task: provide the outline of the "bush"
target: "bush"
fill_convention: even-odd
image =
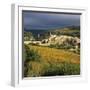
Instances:
[[[23,46],[25,47],[25,61],[38,61],[40,58],[40,56],[37,51],[34,50],[28,47],[28,45]]]
[[[59,63],[51,63],[53,64],[42,62],[30,62],[29,65],[31,66],[28,67],[27,76],[28,77],[33,77],[46,76],[56,76],[69,75],[79,75],[80,73],[80,65],[79,64],[65,63],[67,62]]]
[[[57,44],[53,45],[52,44],[48,47],[53,48],[62,49],[66,49],[75,48],[75,47],[69,44],[68,45],[60,44],[62,45]]]
[[[24,51],[25,56],[24,67],[24,76],[26,77],[28,75],[28,71],[31,67],[31,65],[29,65],[29,62],[33,61],[38,62],[40,61],[40,55],[39,57],[38,52],[28,47],[28,45],[24,45],[25,53]]]
[[[44,76],[49,76],[62,75],[79,75],[80,73],[80,65],[79,64],[65,63],[66,62],[63,63],[53,64],[46,69],[43,75]]]
[[[63,68],[62,69],[63,65],[62,63],[57,63],[59,64],[49,64],[49,66],[45,68],[45,71],[43,75],[41,76],[53,76],[60,75],[64,75]]]

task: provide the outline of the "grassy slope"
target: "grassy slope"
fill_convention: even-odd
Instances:
[[[55,62],[53,63],[58,62],[64,62],[65,61],[66,62],[75,63],[79,64],[80,62],[80,56],[79,55],[68,51],[57,49],[45,47],[36,46],[32,46],[33,49],[38,51],[38,52],[43,59],[44,60],[47,62]]]
[[[74,29],[65,28],[63,29],[58,29],[54,31],[52,31],[58,35],[61,34],[59,35],[64,35],[62,34],[72,36],[80,37],[80,30],[76,29],[72,30]]]
[[[77,54],[63,50],[46,47],[37,46],[33,46],[29,45],[29,48],[31,48],[36,51],[38,51],[38,55],[39,54],[41,58],[40,59],[38,58],[39,59],[38,61],[36,57],[36,61],[34,61],[32,60],[27,63],[25,63],[26,65],[24,69],[25,69],[24,74],[25,77],[32,77],[45,76],[49,76],[64,75],[79,75],[80,73],[80,56]],[[35,54],[34,56],[36,56]]]

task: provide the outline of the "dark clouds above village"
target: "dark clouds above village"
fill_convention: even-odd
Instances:
[[[50,29],[63,27],[68,26],[73,26],[71,25],[77,26],[75,25],[79,26],[80,24],[80,15],[76,14],[67,14],[53,13],[48,13],[44,12],[46,13],[39,12],[25,11],[23,11],[23,22],[24,28],[29,29]]]

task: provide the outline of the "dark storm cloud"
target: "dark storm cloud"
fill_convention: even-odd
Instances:
[[[62,27],[67,26],[76,25],[74,26],[79,25],[80,25],[80,15],[72,14],[67,14],[53,13],[47,13],[37,12],[23,11],[23,18],[24,22],[23,23],[25,28],[32,29],[49,29]]]

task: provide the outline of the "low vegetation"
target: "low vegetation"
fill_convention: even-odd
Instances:
[[[62,45],[57,44],[53,45],[51,44],[49,47],[51,48],[62,49],[73,52],[79,54],[80,54],[80,48],[77,48],[76,50],[75,46],[68,44],[69,45],[60,44]]]
[[[27,77],[32,77],[45,76],[49,76],[64,75],[79,75],[80,73],[80,56],[77,54],[62,50],[58,49],[60,50],[53,48],[45,47],[30,45],[25,45],[25,54],[26,52],[25,56],[26,58],[24,62],[24,76]]]

